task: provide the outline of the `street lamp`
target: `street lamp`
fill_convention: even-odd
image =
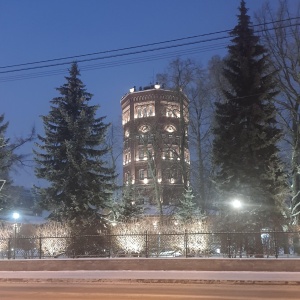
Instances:
[[[235,227],[237,230],[241,228],[240,227],[239,225],[237,229],[237,224],[238,226],[240,222],[239,213],[242,206],[242,202],[238,199],[234,199],[231,203],[231,204],[233,207],[237,212],[237,216],[235,223],[236,223]],[[239,253],[240,259],[242,256],[242,244],[241,233],[237,232],[237,236],[238,240],[237,240],[239,247]]]
[[[14,212],[12,216],[15,221],[15,222],[19,219],[20,215],[18,212]]]
[[[236,199],[234,199],[231,203],[234,208],[237,209],[241,208],[242,206],[242,202],[240,200]]]
[[[13,248],[14,254],[14,258],[15,260],[16,249],[16,245],[17,229],[17,220],[19,219],[20,215],[18,212],[14,212],[12,215],[13,218],[15,223],[14,224],[14,250]]]

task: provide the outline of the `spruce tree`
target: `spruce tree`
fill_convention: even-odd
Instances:
[[[45,136],[38,135],[39,143],[36,144],[38,148],[35,152],[35,159],[37,164],[36,171],[37,177],[47,180],[49,184],[46,188],[39,188],[42,206],[52,212],[51,218],[57,220],[71,222],[76,231],[83,232],[83,227],[91,228],[93,223],[99,216],[99,210],[105,208],[111,197],[113,186],[114,170],[108,167],[104,159],[109,150],[105,144],[105,135],[109,124],[104,123],[104,117],[95,117],[99,106],[89,104],[92,98],[92,94],[88,93],[80,78],[80,74],[77,64],[73,62],[65,84],[56,89],[61,95],[51,101],[52,106],[48,115],[42,117],[45,131]]]
[[[129,177],[128,183],[123,187],[123,197],[118,209],[119,211],[119,220],[122,221],[127,221],[131,220],[138,219],[143,215],[144,209],[142,205],[138,202],[135,200],[135,196],[134,185],[133,186],[132,181]]]
[[[279,157],[277,143],[281,137],[281,130],[277,127],[276,116],[276,109],[274,103],[274,96],[277,95],[274,74],[270,69],[267,50],[259,43],[259,37],[255,35],[245,5],[245,1],[241,1],[238,18],[238,23],[231,33],[232,38],[228,55],[224,62],[225,64],[223,74],[231,87],[223,91],[224,98],[222,102],[216,103],[213,150],[214,162],[217,170],[215,178],[218,186],[222,193],[223,205],[223,215],[232,218],[233,211],[229,206],[230,199],[237,197],[244,203],[240,213],[244,214],[243,223],[250,228],[257,231],[264,227],[272,227],[282,224],[284,193],[286,189],[285,177]]]
[[[179,202],[176,213],[176,218],[184,222],[188,221],[200,215],[200,211],[196,208],[196,204],[193,199],[196,197],[193,194],[192,188],[189,185],[185,190],[183,194],[181,199],[179,199]]]

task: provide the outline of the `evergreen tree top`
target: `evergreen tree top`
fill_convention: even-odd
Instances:
[[[229,55],[225,60],[224,75],[228,81],[232,88],[232,89],[223,91],[227,99],[230,99],[232,103],[239,103],[243,102],[249,106],[255,105],[261,110],[259,102],[265,100],[270,100],[277,94],[275,81],[274,78],[274,72],[270,70],[270,66],[267,59],[268,53],[265,47],[259,43],[259,36],[255,35],[249,15],[246,14],[248,10],[245,5],[245,1],[241,1],[241,4],[239,8],[238,23],[231,32],[230,35],[233,36],[231,43],[228,47],[229,51]]]
[[[230,41],[234,44],[237,44],[241,47],[238,49],[240,55],[246,55],[252,52],[248,52],[254,50],[251,48],[259,42],[259,37],[254,35],[254,31],[252,26],[252,22],[250,20],[250,16],[247,14],[248,10],[246,7],[245,1],[241,1],[241,4],[239,8],[240,14],[236,17],[238,17],[238,23],[230,33],[230,34],[234,38]],[[234,50],[233,45],[229,45],[228,47],[229,49],[229,53],[235,54],[239,53],[235,51]],[[261,54],[266,51],[263,47],[259,50],[264,50],[259,54]]]
[[[238,35],[238,34],[243,32],[242,28],[243,29],[245,29],[247,28],[248,33],[254,34],[253,33],[253,29],[249,27],[253,26],[252,25],[252,23],[250,20],[250,16],[247,14],[248,10],[246,7],[246,4],[244,0],[242,0],[239,8],[240,13],[241,14],[237,15],[238,19],[238,23],[231,32],[230,34],[233,35]]]

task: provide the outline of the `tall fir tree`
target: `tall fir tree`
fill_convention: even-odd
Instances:
[[[99,217],[98,210],[105,208],[110,199],[113,189],[114,169],[108,167],[104,159],[109,150],[105,143],[105,135],[109,125],[103,122],[105,117],[96,117],[96,113],[99,106],[95,105],[89,105],[93,95],[86,91],[85,86],[79,78],[80,74],[77,64],[73,63],[66,79],[66,83],[57,89],[61,96],[53,99],[51,109],[48,115],[42,117],[44,125],[45,136],[38,135],[39,143],[36,144],[38,149],[34,151],[37,165],[36,172],[37,177],[49,181],[49,187],[39,188],[43,207],[52,211],[51,218],[71,222],[78,233],[83,231],[79,228],[88,227]]]
[[[259,37],[255,35],[246,8],[245,1],[242,0],[239,8],[238,23],[231,33],[232,38],[223,73],[229,84],[229,89],[223,90],[224,100],[216,104],[214,132],[213,153],[216,170],[216,182],[223,195],[224,202],[223,210],[224,216],[232,217],[228,203],[232,197],[240,197],[243,202],[244,224],[248,224],[248,229],[259,230],[264,227],[276,226],[282,224],[286,185],[285,177],[280,159],[277,144],[281,137],[281,132],[277,126],[274,98],[277,94],[274,77],[274,73],[270,69],[267,50],[259,43]]]

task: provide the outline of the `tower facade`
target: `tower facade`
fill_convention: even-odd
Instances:
[[[121,99],[123,132],[124,136],[123,153],[123,179],[124,185],[131,185],[134,189],[135,201],[142,203],[158,204],[158,206],[166,205],[176,203],[182,195],[184,187],[188,185],[189,173],[190,156],[188,148],[188,123],[189,119],[188,110],[188,99],[182,92],[163,89],[157,84],[152,86],[141,88],[138,91],[134,88]]]

